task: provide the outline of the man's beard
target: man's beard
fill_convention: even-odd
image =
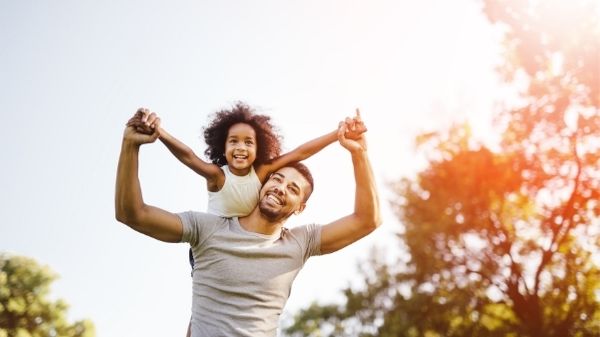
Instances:
[[[262,199],[260,203],[259,201],[259,209],[261,214],[270,221],[274,221],[273,222],[289,218],[289,216],[293,213],[285,214],[281,213],[276,210],[272,209],[267,206],[263,204]]]

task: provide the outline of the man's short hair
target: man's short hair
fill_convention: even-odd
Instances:
[[[296,169],[308,182],[310,186],[310,190],[306,195],[304,199],[305,203],[308,200],[311,194],[314,189],[314,183],[312,175],[308,167],[300,162],[293,162],[286,165],[284,166],[286,167],[290,167]]]

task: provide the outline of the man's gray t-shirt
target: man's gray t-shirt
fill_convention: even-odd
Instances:
[[[195,263],[193,273],[193,291],[191,328],[193,337],[204,336],[208,337],[217,336],[276,336],[279,317],[289,296],[293,280],[310,256],[320,254],[320,226],[314,224],[285,229],[274,235],[265,235],[247,231],[242,228],[237,218],[225,218],[210,214],[197,212],[187,212],[178,214],[183,224],[182,242],[189,242],[191,247]]]

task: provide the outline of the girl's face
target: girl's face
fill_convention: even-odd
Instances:
[[[249,173],[252,165],[256,159],[257,143],[255,130],[250,125],[243,123],[238,123],[233,125],[229,128],[225,146],[225,158],[232,173],[241,176],[245,175]]]

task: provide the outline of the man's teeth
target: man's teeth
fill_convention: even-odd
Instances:
[[[272,200],[276,203],[280,205],[281,205],[281,201],[272,195],[269,195],[266,197]]]

